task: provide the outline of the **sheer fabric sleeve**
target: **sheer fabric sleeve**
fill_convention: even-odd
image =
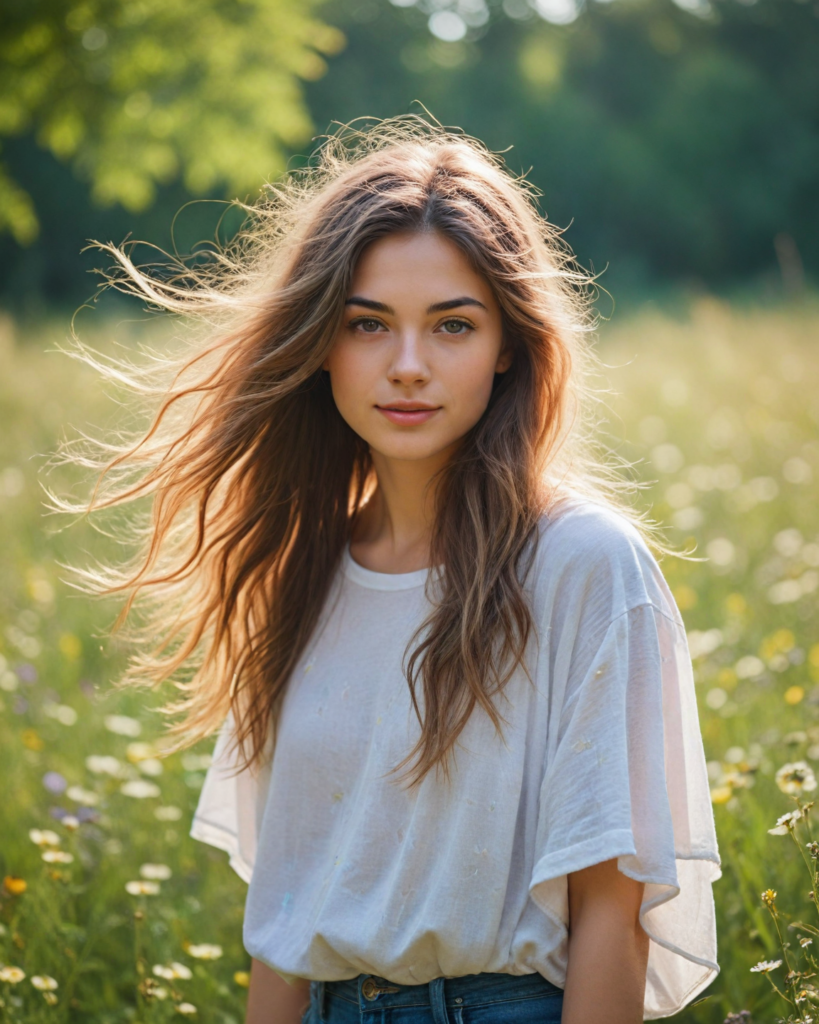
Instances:
[[[531,899],[552,919],[564,927],[568,924],[568,873],[614,858],[623,873],[646,884],[639,918],[650,939],[644,1014],[646,1020],[674,1014],[714,979],[719,969],[716,960],[716,929],[712,884],[721,874],[690,660],[684,628],[670,610],[647,601],[618,615],[583,644],[574,635],[553,658],[552,681],[556,697],[550,725],[547,761],[540,794],[535,865],[530,885]]]
[[[229,853],[229,864],[245,882],[250,882],[256,857],[258,837],[270,782],[270,761],[258,770],[244,769],[237,773],[238,752],[233,742],[234,724],[232,713],[228,714],[217,737],[212,763],[207,772],[189,834],[194,838]]]

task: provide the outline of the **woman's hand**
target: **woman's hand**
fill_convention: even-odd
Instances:
[[[643,1020],[643,1013],[649,941],[639,922],[639,909],[642,901],[644,885],[629,878],[618,870],[616,860],[610,860],[568,875],[570,921],[569,926],[568,967],[561,1024],[637,1024]]]
[[[245,1024],[300,1024],[301,1018],[310,1003],[310,982],[302,979],[292,985],[288,984],[274,971],[256,959],[252,959],[250,987],[249,988]]]

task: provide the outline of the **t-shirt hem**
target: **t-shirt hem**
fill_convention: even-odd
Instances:
[[[607,832],[541,858],[535,865],[529,886],[530,897],[547,918],[565,930],[567,923],[537,894],[537,887],[544,883],[604,861],[625,856],[636,856],[633,834],[628,828]],[[637,881],[663,886],[664,890],[640,906],[640,919],[651,941],[690,962],[704,969],[691,986],[677,997],[672,1007],[654,1007],[645,1011],[645,1020],[669,1017],[681,1011],[694,997],[714,980],[720,969],[718,963],[686,950],[656,935],[645,918],[652,910],[680,895],[681,891],[675,871],[673,877],[654,872],[636,872],[618,865],[623,873]],[[707,861],[711,868],[709,880],[712,884],[721,876],[721,867],[718,855],[709,851],[689,853],[674,859]],[[551,983],[563,988],[566,979],[546,977]]]
[[[228,853],[230,866],[239,876],[244,881],[249,884],[252,876],[253,867],[240,855],[238,837],[230,831],[199,818],[194,818],[189,833],[191,837]]]
[[[637,855],[632,832],[626,829],[613,830],[542,857],[535,865],[528,890],[539,907],[543,908],[532,890],[539,884],[616,857]]]

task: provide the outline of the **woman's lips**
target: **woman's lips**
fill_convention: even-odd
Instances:
[[[416,425],[425,422],[433,417],[439,410],[439,408],[415,408],[385,407],[377,406],[379,412],[392,422],[398,425]]]

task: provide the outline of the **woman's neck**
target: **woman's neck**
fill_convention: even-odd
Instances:
[[[359,516],[351,541],[351,553],[356,562],[373,571],[392,574],[410,572],[429,567],[431,563],[430,547],[435,516],[437,483],[434,475],[445,466],[451,456],[451,452],[442,452],[433,459],[415,460],[391,460],[373,451],[373,462],[378,481],[375,492]]]

